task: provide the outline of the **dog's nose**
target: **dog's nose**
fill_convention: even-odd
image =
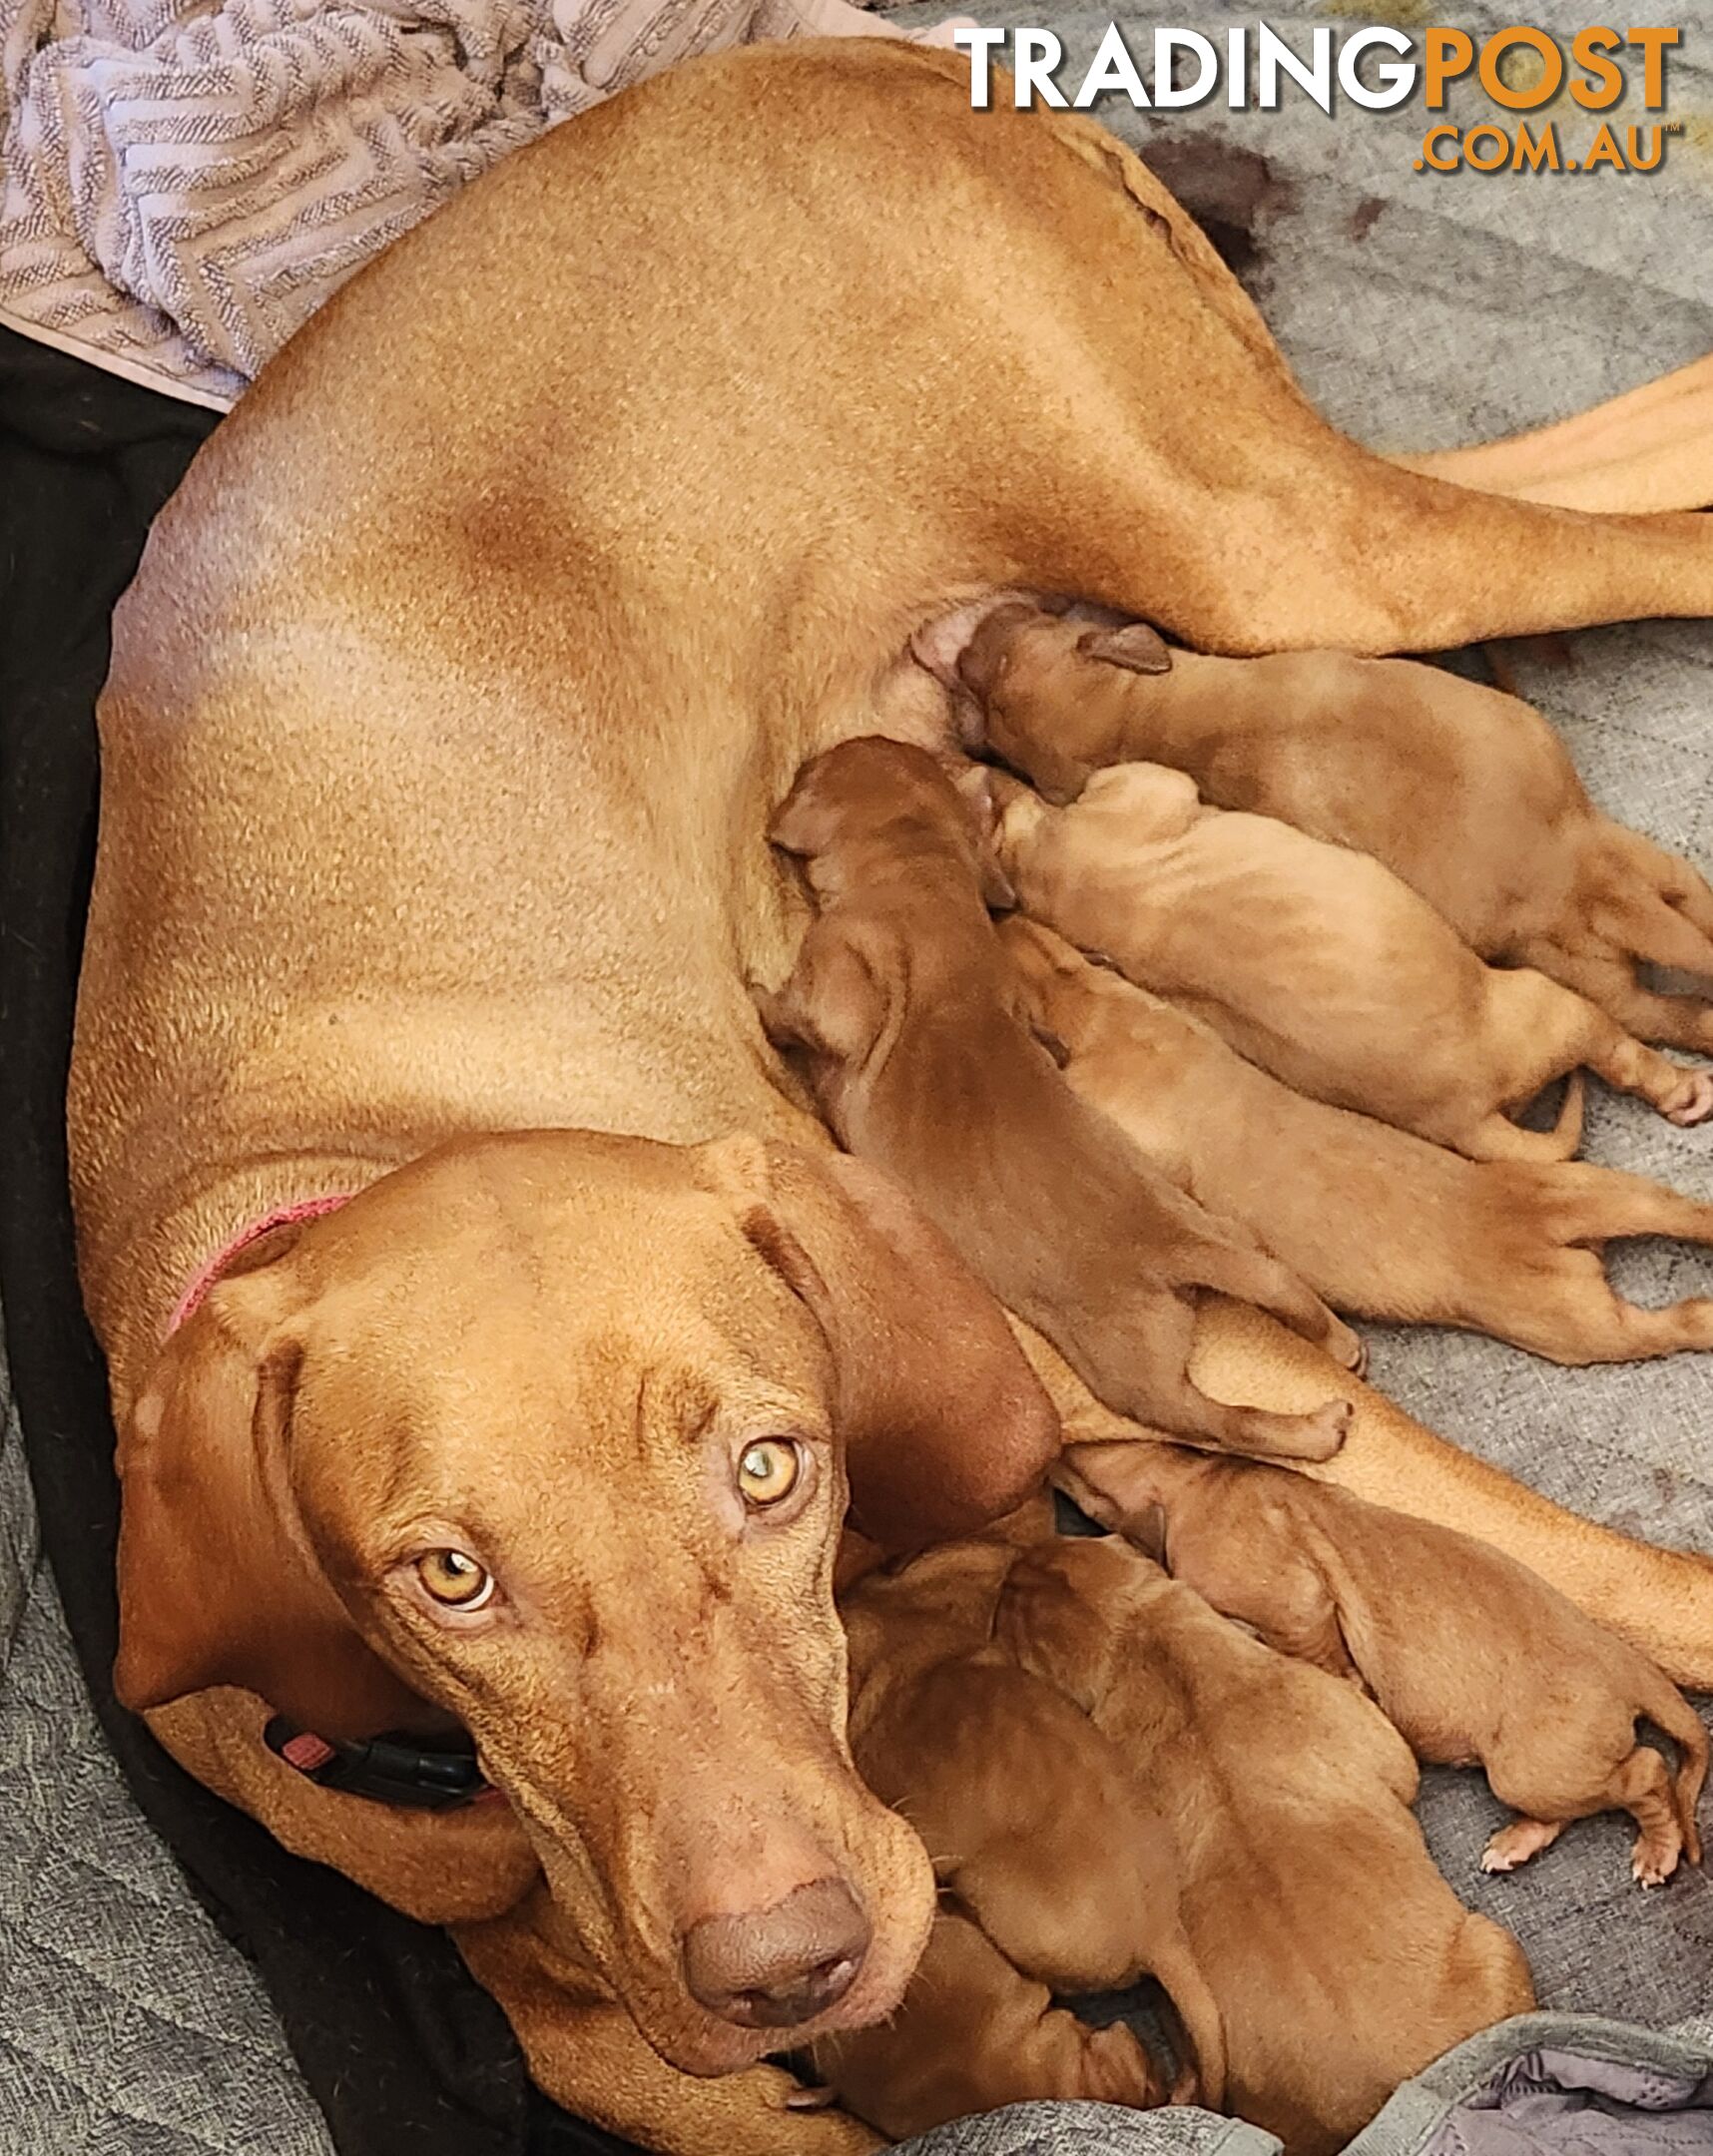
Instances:
[[[852,1985],[870,1940],[870,1925],[849,1887],[842,1881],[826,1879],[800,1886],[768,1909],[706,1917],[692,1926],[684,1939],[683,1960],[687,1986],[698,2001],[724,2020],[746,2027],[790,2027],[809,2021],[835,2004]]]

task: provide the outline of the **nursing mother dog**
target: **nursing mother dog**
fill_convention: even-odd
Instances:
[[[949,718],[905,648],[923,622],[1002,586],[1079,594],[1210,650],[1420,648],[1629,616],[1713,612],[1713,533],[1698,516],[1592,518],[1471,494],[1377,461],[1320,422],[1204,240],[1132,157],[1079,118],[972,111],[959,58],[864,40],[756,49],[697,63],[612,102],[501,166],[342,289],[198,457],[120,610],[102,725],[104,800],[70,1105],[83,1282],[110,1362],[124,1485],[119,1690],[182,1762],[281,1837],[456,1936],[515,2023],[535,2077],[565,2104],[667,2151],[848,2152],[872,2142],[846,2114],[797,2112],[772,2054],[892,2011],[928,1929],[933,1884],[921,1844],[856,1782],[844,1741],[845,1653],[831,1588],[844,1515],[900,1551],[1001,1512],[1041,1478],[1059,1425],[1000,1311],[895,1185],[839,1157],[761,1032],[749,987],[787,976],[804,913],[766,827],[805,759],[877,726],[932,742]],[[1487,1535],[1691,1682],[1713,1681],[1713,1567],[1597,1531],[1472,1462],[1265,1319],[1207,1312],[1197,1381],[1278,1410],[1357,1402],[1335,1477],[1363,1494]],[[271,1708],[325,1736],[465,1727],[504,1802],[429,1816],[320,1790],[264,1746]],[[1115,1425],[1046,1359],[1059,1407],[1095,1435]]]

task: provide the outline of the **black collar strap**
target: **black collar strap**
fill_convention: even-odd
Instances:
[[[359,1742],[333,1740],[299,1729],[283,1716],[275,1716],[263,1732],[268,1747],[300,1774],[324,1788],[394,1806],[440,1811],[500,1797],[482,1775],[470,1741],[444,1748],[428,1748],[406,1735],[394,1733]]]

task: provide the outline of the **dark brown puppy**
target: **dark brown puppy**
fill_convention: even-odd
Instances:
[[[1522,961],[1587,996],[1639,1037],[1713,1052],[1713,1006],[1698,997],[1656,994],[1637,981],[1640,961],[1713,977],[1713,891],[1691,864],[1598,812],[1549,723],[1527,704],[1429,665],[1320,650],[1237,660],[1171,650],[1145,625],[1110,629],[1014,603],[986,614],[953,662],[991,748],[1056,805],[1075,799],[1094,768],[1135,760],[1159,762],[1190,775],[1207,801],[1225,809],[1260,812],[1380,859],[1430,903],[1482,957]]]
[[[931,1854],[948,1901],[897,2016],[814,2049],[815,2066],[852,2111],[900,2138],[962,2114],[1028,2098],[1079,2096],[1146,2106],[1169,2094],[1128,2028],[1093,2029],[1052,2004],[1052,1996],[1120,1989],[1153,1972],[1177,2013],[1181,2064],[1171,2100],[1222,2103],[1225,2047],[1217,2008],[1188,1943],[1178,1902],[1176,1848],[1125,1762],[1080,1709],[992,1642],[996,1612],[1018,1550],[1052,1538],[1051,1506],[1041,1500],[989,1535],[942,1546],[889,1573],[872,1573],[842,1601],[852,1654],[851,1750],[866,1786],[909,1820]]]
[[[1713,1244],[1713,1209],[1640,1177],[1575,1163],[1474,1162],[1372,1118],[1305,1097],[1245,1060],[1199,1020],[1087,960],[1045,926],[1013,915],[997,932],[1027,988],[1031,1015],[1062,1047],[1064,1077],[1087,1103],[1110,1117],[1156,1168],[1223,1217],[1241,1222],[1338,1310],[1369,1318],[1456,1326],[1484,1333],[1566,1365],[1625,1360],[1713,1347],[1713,1298],[1692,1298],[1658,1310],[1622,1301],[1606,1279],[1599,1252],[1604,1241],[1662,1235]]]
[[[1173,1445],[1116,1443],[1074,1447],[1064,1458],[1065,1485],[1090,1515],[1137,1542],[1220,1611],[1253,1627],[1272,1646],[1363,1684],[1420,1757],[1438,1763],[1483,1766],[1495,1794],[1518,1815],[1488,1841],[1481,1868],[1506,1872],[1551,1844],[1567,1822],[1610,1809],[1627,1809],[1640,1827],[1631,1869],[1644,1886],[1663,1883],[1683,1856],[1702,1859],[1694,1811],[1708,1768],[1708,1732],[1681,1694],[1646,1657],[1580,1612],[1533,1573],[1485,1544],[1295,1474],[1250,1463],[1215,1462]],[[1677,1742],[1681,1761],[1674,1779],[1657,1751],[1635,1743],[1635,1722],[1644,1716]]]
[[[1242,1230],[1216,1219],[1154,1172],[1114,1127],[1076,1098],[1023,1018],[1019,984],[1003,956],[985,910],[977,835],[950,780],[927,752],[873,737],[847,742],[806,767],[771,827],[775,843],[803,858],[819,909],[786,986],[757,1000],[773,1043],[803,1050],[819,1105],[845,1146],[895,1173],[1002,1301],[1048,1339],[1113,1411],[1227,1448],[1324,1459],[1338,1448],[1350,1411],[1342,1401],[1301,1417],[1214,1401],[1187,1376],[1198,1295],[1210,1290],[1259,1306],[1356,1367],[1360,1344],[1328,1308]]]
[[[995,1644],[1086,1709],[1165,1817],[1180,1861],[1179,1895],[1190,1948],[1218,2003],[1227,2046],[1227,2107],[1281,2136],[1290,2156],[1328,2156],[1371,2118],[1402,2081],[1470,2033],[1534,2004],[1526,1965],[1516,1940],[1494,1923],[1463,1908],[1434,1868],[1411,1809],[1419,1777],[1407,1744],[1359,1690],[1253,1640],[1121,1539],[1044,1541],[1017,1559],[998,1607]]]

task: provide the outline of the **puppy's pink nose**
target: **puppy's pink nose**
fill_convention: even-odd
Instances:
[[[721,2018],[744,2027],[790,2027],[809,2021],[835,2004],[853,1983],[871,1938],[869,1923],[849,1887],[840,1880],[826,1879],[800,1886],[767,1909],[706,1917],[690,1927],[682,1948],[687,1987],[698,2001]]]

